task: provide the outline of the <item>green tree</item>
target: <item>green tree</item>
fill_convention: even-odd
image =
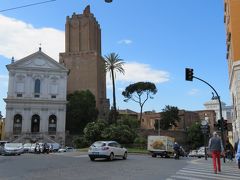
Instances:
[[[113,117],[113,121],[116,122],[117,116],[116,105],[115,82],[116,72],[120,72],[120,73],[124,74],[125,72],[123,67],[124,63],[122,59],[120,59],[119,55],[115,53],[110,53],[109,55],[105,56],[105,65],[106,71],[110,73],[110,78],[112,79],[113,93],[113,112],[114,110]]]
[[[177,127],[177,122],[181,121],[180,120],[179,113],[179,109],[177,107],[173,106],[171,106],[167,105],[162,111],[160,117],[161,115],[160,120],[160,128],[164,130],[168,130],[168,129],[173,127],[171,126]],[[155,129],[158,129],[158,121],[155,121]]]
[[[187,129],[187,141],[190,146],[191,146],[190,149],[196,149],[200,147],[204,144],[204,136],[201,131],[201,127],[200,123],[195,123],[197,124],[194,124]]]
[[[154,98],[150,95],[153,95],[157,93],[157,89],[154,83],[148,82],[136,82],[138,83],[131,84],[124,89],[126,90],[122,92],[122,95],[127,99],[123,100],[126,102],[131,99],[133,101],[139,104],[140,106],[140,122],[142,118],[142,116],[143,106],[150,97],[151,99]]]
[[[84,129],[84,136],[85,138],[90,144],[94,142],[99,140],[103,140],[102,133],[107,126],[107,124],[103,121],[98,121],[96,122],[92,122],[87,124],[87,125]]]
[[[137,118],[132,117],[128,115],[123,115],[122,114],[121,119],[120,118],[117,122],[117,124],[123,124],[128,126],[132,129],[137,130],[140,126],[139,122],[138,122]]]
[[[103,132],[102,133],[102,137],[105,139],[110,140],[114,140],[120,142],[118,143],[126,144],[130,144],[134,142],[134,140],[137,136],[136,132],[128,126],[123,124],[113,124],[106,128],[105,128]]]
[[[84,91],[76,91],[72,94],[67,95],[68,102],[67,106],[66,119],[66,129],[70,131],[70,134],[82,134],[83,132],[84,127],[90,122],[92,122],[96,120],[98,115],[98,110],[97,112],[96,105],[95,96],[88,90]]]

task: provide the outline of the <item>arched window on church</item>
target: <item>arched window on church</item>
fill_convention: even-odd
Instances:
[[[40,97],[40,86],[41,84],[40,79],[36,79],[35,81],[34,88],[34,97]]]
[[[13,134],[21,134],[22,130],[22,116],[20,114],[16,114],[14,117],[13,124]]]
[[[57,117],[55,115],[51,115],[50,117],[49,115],[49,119],[48,130],[49,134],[56,134],[57,124]]]

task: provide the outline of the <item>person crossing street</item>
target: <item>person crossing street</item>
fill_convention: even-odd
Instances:
[[[213,134],[212,138],[210,138],[208,147],[212,155],[212,157],[214,173],[217,174],[217,169],[219,173],[220,171],[221,173],[221,166],[220,157],[222,152],[223,154],[224,150],[221,139],[220,138],[217,133],[218,132],[213,132]],[[217,165],[216,163],[217,161]]]

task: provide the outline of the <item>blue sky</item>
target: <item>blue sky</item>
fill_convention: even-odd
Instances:
[[[185,68],[190,67],[194,69],[194,75],[207,81],[215,88],[221,97],[221,100],[231,106],[231,101],[229,89],[228,70],[226,56],[225,33],[225,28],[223,20],[223,0],[114,0],[109,4],[104,2],[104,0],[57,0],[49,3],[8,11],[0,12],[0,78],[1,82],[0,101],[0,109],[5,116],[5,105],[3,98],[7,98],[8,73],[5,66],[11,62],[11,57],[14,56],[16,60],[24,57],[37,51],[40,43],[44,52],[58,61],[58,52],[64,52],[64,36],[66,16],[71,16],[73,12],[82,13],[87,4],[91,6],[91,11],[95,16],[101,26],[102,34],[102,56],[106,55],[112,52],[116,52],[126,62],[125,67],[126,72],[125,76],[117,75],[117,107],[120,109],[131,109],[137,112],[140,110],[139,105],[133,102],[123,102],[124,97],[120,94],[130,83],[134,83],[140,81],[148,81],[153,82],[157,85],[158,92],[154,97],[145,104],[143,111],[161,111],[167,105],[177,106],[179,109],[194,110],[200,110],[204,109],[203,104],[211,99],[212,95],[212,90],[205,84],[197,80],[190,82],[185,80]],[[2,0],[0,4],[0,11],[6,9],[23,5],[40,2],[45,0]],[[111,82],[107,74],[107,95],[112,104],[112,95]]]

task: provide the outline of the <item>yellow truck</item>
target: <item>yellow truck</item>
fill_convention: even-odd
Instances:
[[[156,157],[159,156],[163,157],[168,158],[174,154],[174,150],[173,148],[174,142],[174,138],[167,136],[148,136],[148,146],[147,148],[150,153],[151,153],[152,157]]]

